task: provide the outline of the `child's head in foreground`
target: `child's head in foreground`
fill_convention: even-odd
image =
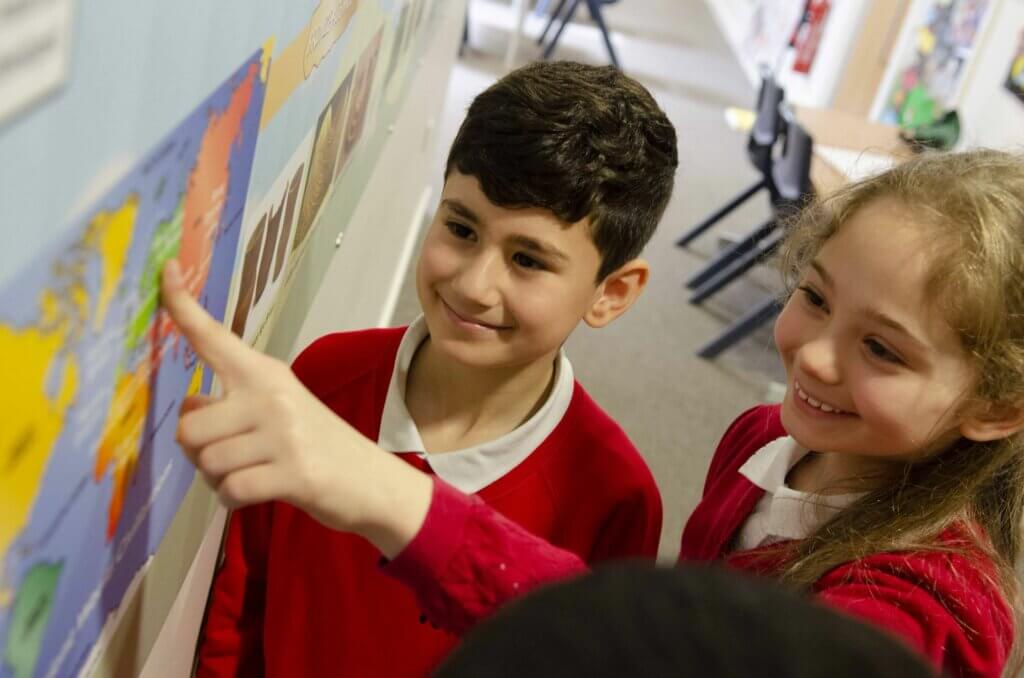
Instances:
[[[646,283],[648,268],[638,257],[657,226],[671,195],[677,163],[676,136],[671,123],[644,87],[612,67],[596,67],[566,62],[546,62],[518,68],[475,98],[449,152],[441,201],[421,250],[416,285],[432,340],[461,363],[491,367],[517,367],[553,356],[580,320],[599,328],[629,308]]]
[[[783,265],[793,292],[777,322],[774,335],[789,378],[781,419],[788,433],[810,450],[838,453],[857,477],[874,479],[868,494],[802,543],[788,577],[807,585],[832,567],[872,552],[929,547],[935,535],[956,523],[985,531],[971,536],[1001,567],[998,584],[1012,601],[1015,597],[1012,565],[1019,553],[1024,492],[1024,359],[1024,158],[995,151],[920,156],[876,177],[851,185],[808,208],[796,221],[788,239]]]

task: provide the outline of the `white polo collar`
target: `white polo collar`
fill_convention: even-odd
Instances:
[[[405,403],[405,390],[409,369],[416,351],[429,334],[425,319],[421,316],[409,326],[400,343],[383,410],[380,431],[377,442],[383,449],[394,452],[414,452],[429,460],[429,464],[438,477],[465,493],[475,493],[502,477],[527,458],[555,429],[568,409],[574,390],[574,377],[571,365],[563,349],[555,362],[554,384],[546,401],[531,418],[509,433],[494,440],[472,447],[436,454],[428,454]]]
[[[760,501],[742,528],[738,545],[740,549],[752,548],[775,541],[805,538],[841,510],[854,502],[862,495],[858,493],[837,495],[821,495],[794,490],[785,484],[788,472],[810,452],[790,436],[784,436],[766,444],[747,460],[738,471],[766,493]]]

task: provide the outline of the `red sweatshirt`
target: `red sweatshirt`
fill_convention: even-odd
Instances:
[[[995,569],[980,551],[973,557],[929,552],[874,555],[833,569],[812,587],[819,601],[895,633],[948,675],[1000,677],[1015,635],[1009,604],[984,576]],[[438,482],[425,524],[411,544],[385,569],[409,585],[434,621],[462,632],[509,600],[540,584],[586,572],[586,565],[573,554],[544,543],[493,512],[482,503]],[[740,467],[765,444],[784,435],[777,406],[762,406],[742,414],[725,433],[712,460],[702,499],[684,529],[678,562],[722,560],[734,568],[772,575],[763,559],[755,561],[751,552],[729,552],[728,546],[764,493],[739,472]],[[965,530],[951,529],[940,537],[945,543],[966,544]]]
[[[280,502],[244,508],[233,515],[228,528],[224,561],[215,579],[199,652],[198,676],[416,676],[426,674],[456,643],[457,635],[433,627],[411,589],[381,572],[381,552],[361,538],[327,529],[298,510]],[[578,384],[574,384],[570,405],[553,431],[523,462],[479,492],[480,499],[528,533],[587,562],[635,556],[655,556],[661,527],[661,501],[649,470],[620,428],[592,401]],[[403,328],[328,335],[309,346],[292,365],[296,374],[320,399],[367,437],[376,440]],[[406,459],[429,473],[429,467],[411,454]]]

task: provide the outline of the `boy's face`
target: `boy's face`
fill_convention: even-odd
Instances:
[[[446,180],[440,204],[423,243],[417,268],[417,291],[434,346],[462,364],[485,368],[517,367],[552,356],[601,295],[601,286],[595,282],[602,258],[589,235],[586,220],[568,226],[549,211],[540,208],[510,209],[496,206],[487,199],[476,178],[453,171]]]

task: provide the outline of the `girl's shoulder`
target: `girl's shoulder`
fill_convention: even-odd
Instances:
[[[779,405],[759,405],[745,411],[734,420],[724,433],[715,451],[707,476],[707,483],[730,469],[737,469],[751,456],[768,443],[787,434],[782,425]]]

